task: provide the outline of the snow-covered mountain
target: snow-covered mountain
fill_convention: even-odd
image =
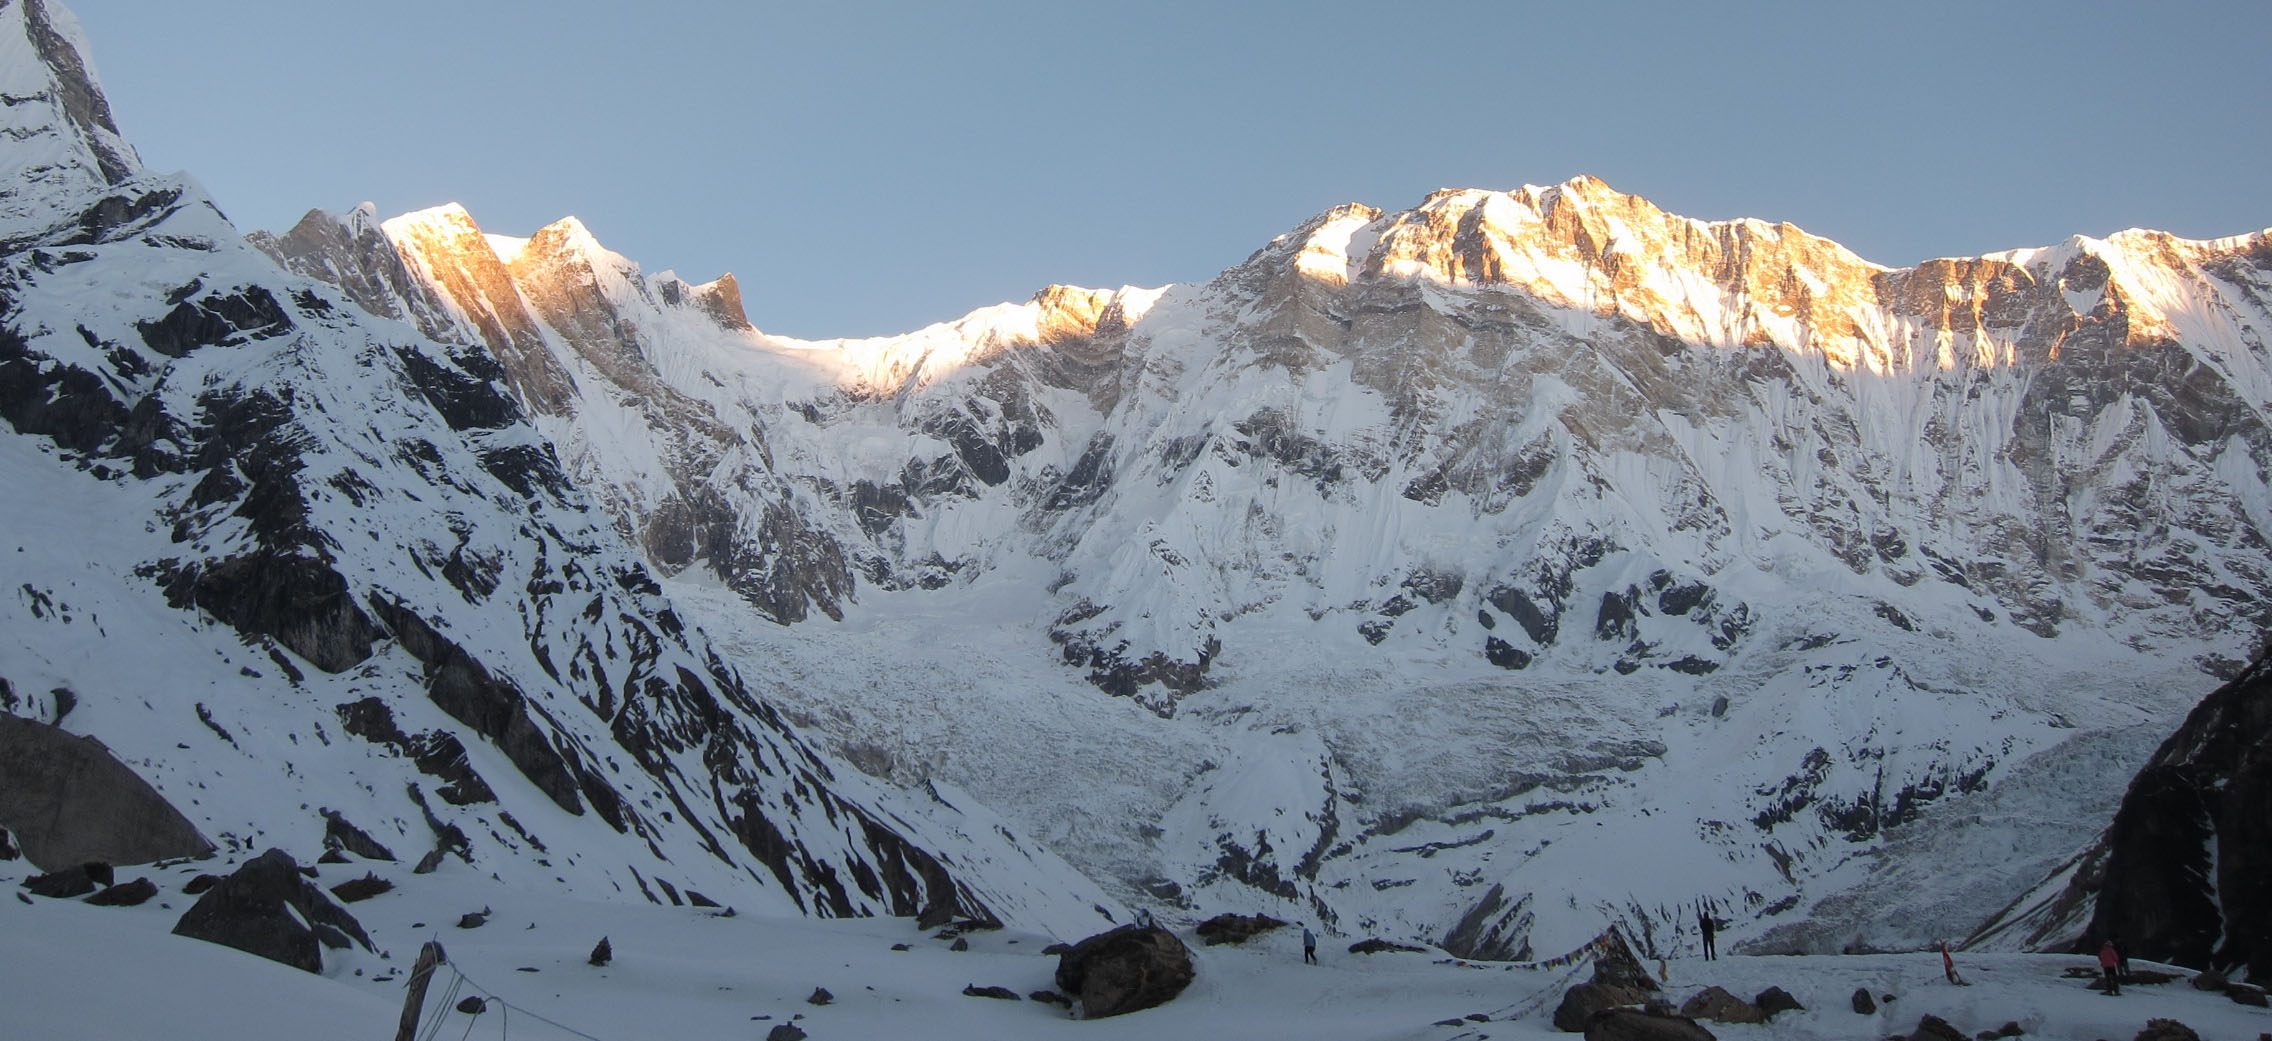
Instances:
[[[1069,935],[1100,923],[1105,894],[942,783],[918,794],[876,782],[802,740],[665,596],[648,568],[561,470],[554,449],[506,387],[535,403],[542,393],[483,346],[444,345],[365,309],[414,318],[437,307],[412,278],[344,291],[282,270],[246,242],[191,179],[145,171],[117,133],[69,13],[43,0],[0,2],[0,286],[0,532],[1,711],[97,738],[229,855],[280,845],[306,862],[358,831],[408,862],[431,852],[489,875],[596,898],[725,903],[821,916],[998,917]],[[382,291],[405,294],[393,313],[372,303]]]
[[[264,249],[441,338],[489,347],[572,477],[743,660],[769,663],[769,695],[872,773],[965,785],[1131,899],[1200,911],[1267,909],[1499,955],[1559,950],[1620,916],[1673,945],[1704,900],[1761,949],[1832,949],[1956,938],[2088,844],[2162,731],[2245,649],[2266,617],[2272,243],[2264,233],[2200,243],[2149,231],[1889,270],[1787,224],[1690,221],[1583,177],[1548,189],[1441,191],[1402,213],[1348,205],[1317,216],[1206,284],[1102,291],[1062,287],[897,338],[807,343],[753,329],[730,277],[699,287],[608,252],[572,217],[523,239],[486,234],[455,206],[393,218],[315,214]]]

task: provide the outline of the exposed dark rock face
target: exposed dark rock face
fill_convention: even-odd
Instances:
[[[456,736],[440,729],[410,736],[401,731],[386,703],[374,696],[336,707],[336,712],[346,732],[385,746],[413,760],[422,772],[445,782],[436,792],[444,801],[454,805],[496,801],[494,792],[473,770],[464,747]]]
[[[302,875],[299,866],[282,850],[271,850],[247,862],[202,895],[172,930],[175,934],[228,946],[310,972],[321,972],[321,947],[344,947],[351,940],[369,950],[372,944],[359,923]]]
[[[1525,893],[1510,899],[1503,883],[1495,883],[1467,910],[1440,943],[1444,950],[1457,957],[1490,960],[1527,960],[1530,948],[1525,940],[1532,919],[1531,894]]]
[[[91,860],[119,864],[139,864],[167,858],[207,856],[214,848],[171,804],[94,739],[72,735],[55,726],[0,713],[0,824],[12,832],[32,865],[53,870]]]
[[[1207,946],[1229,943],[1242,944],[1248,939],[1265,932],[1283,927],[1288,923],[1267,915],[1241,915],[1225,913],[1211,918],[1197,926],[1195,932]]]
[[[374,599],[372,609],[389,626],[398,642],[424,665],[428,696],[440,708],[495,743],[531,782],[569,813],[581,814],[584,808],[578,797],[579,775],[604,788],[598,778],[574,770],[531,717],[527,698],[509,682],[499,679],[462,647],[438,633],[422,619],[402,605]],[[616,800],[611,793],[603,805],[613,805]]]
[[[2134,779],[2104,841],[2108,851],[2094,915],[2076,950],[2095,951],[2102,937],[2117,936],[2132,956],[2198,968],[2245,967],[2252,981],[2272,981],[2272,817],[2265,808],[2272,805],[2272,657],[2261,657],[2237,678],[2204,698]]]
[[[339,812],[326,809],[321,812],[326,822],[324,845],[327,850],[341,850],[366,859],[392,861],[397,859],[393,852],[350,822]]]
[[[1080,1004],[1082,1018],[1097,1019],[1159,1006],[1179,995],[1196,975],[1189,950],[1166,928],[1131,924],[1086,938],[1061,955],[1054,977],[1058,990],[1073,996]]]

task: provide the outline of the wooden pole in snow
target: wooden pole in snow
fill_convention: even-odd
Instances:
[[[428,941],[423,945],[413,968],[404,1005],[399,1022],[395,1041],[414,1041],[422,1015],[422,1008],[428,986],[435,968],[447,959],[439,942]]]

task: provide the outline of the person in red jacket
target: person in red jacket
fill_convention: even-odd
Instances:
[[[2098,957],[2107,986],[2107,994],[2118,995],[2120,991],[2120,983],[2119,966],[2122,959],[2114,942],[2111,938],[2102,942]]]

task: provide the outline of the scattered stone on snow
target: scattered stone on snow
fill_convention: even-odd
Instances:
[[[965,996],[1016,1001],[1022,1000],[1015,992],[1000,986],[980,986],[974,984],[965,986],[962,992]]]
[[[467,913],[462,916],[456,924],[457,929],[474,929],[485,925],[492,912],[486,905],[482,911]]]
[[[1394,942],[1378,938],[1369,938],[1353,944],[1348,947],[1349,954],[1368,954],[1394,952],[1425,953],[1425,948],[1417,946]]]
[[[597,967],[603,967],[609,964],[612,958],[612,947],[608,938],[603,936],[591,951],[588,958],[588,964]]]
[[[156,885],[147,878],[138,878],[133,882],[109,886],[85,899],[85,903],[97,906],[137,906],[156,896],[158,891]]]
[[[816,987],[815,991],[806,999],[809,1004],[817,1006],[824,1006],[833,1002],[833,994],[824,987]]]

